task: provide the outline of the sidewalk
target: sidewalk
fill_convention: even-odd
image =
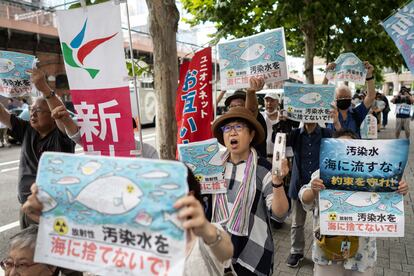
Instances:
[[[405,198],[405,238],[377,238],[377,257],[376,276],[414,276],[414,181],[414,148],[411,143],[408,163],[405,171],[404,178],[410,186],[410,193]],[[311,258],[312,230],[312,219],[311,214],[308,214],[305,229],[305,237],[306,243],[305,254],[305,258],[297,268],[289,268],[285,263],[290,251],[290,217],[282,228],[274,231],[275,255],[275,263],[273,275],[288,276],[298,275],[303,276],[309,276],[313,275],[313,263]],[[386,130],[382,130],[379,134],[379,139],[392,139],[396,136],[394,135],[395,123],[395,116],[391,111],[389,114],[389,123]],[[413,131],[414,123],[411,121],[411,141],[413,141]],[[406,137],[403,131],[400,137]]]

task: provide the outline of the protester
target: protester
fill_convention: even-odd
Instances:
[[[288,172],[288,161],[284,159],[280,175],[272,175],[270,163],[263,157],[259,157],[253,146],[261,142],[265,139],[264,129],[249,110],[243,107],[233,107],[225,114],[216,119],[212,126],[212,132],[221,144],[225,146],[227,150],[222,157],[225,167],[224,175],[228,189],[227,193],[213,195],[213,210],[212,221],[221,223],[226,230],[230,233],[235,250],[232,261],[232,269],[239,275],[271,275],[273,268],[273,258],[274,248],[269,221],[271,215],[283,221],[288,213],[288,202],[283,187],[283,180]]]
[[[23,98],[21,101],[21,107],[24,111],[24,109],[29,109],[29,106],[27,100]]]
[[[376,96],[375,88],[374,75],[373,77],[374,67],[367,61],[365,61],[364,64],[367,71],[366,80],[367,90],[368,92],[363,101],[363,104],[360,104],[354,108],[351,107],[352,101],[352,95],[351,91],[348,86],[342,85],[336,88],[336,106],[340,115],[338,116],[340,124],[336,125],[332,124],[327,124],[330,129],[338,131],[342,128],[350,129],[356,133],[360,138],[360,127],[366,116],[374,101]],[[335,69],[336,63],[329,63],[326,68],[326,72],[330,71]],[[328,84],[328,80],[325,75],[323,84]]]
[[[0,122],[6,125],[10,130],[11,136],[18,140],[22,145],[19,168],[18,199],[22,205],[30,194],[30,186],[35,181],[39,160],[43,152],[48,151],[54,151],[74,153],[74,143],[62,132],[56,126],[56,124],[52,117],[47,103],[50,99],[55,97],[54,93],[48,91],[49,94],[43,98],[37,98],[33,103],[30,114],[30,122],[25,121],[6,111],[4,107],[0,103]],[[22,213],[20,217],[20,224],[21,228],[27,228],[32,222]],[[38,83],[34,81],[35,86]]]
[[[9,142],[7,130],[7,126],[0,121],[0,148],[6,147],[10,147],[11,146]]]
[[[207,220],[203,210],[203,202],[201,198],[200,185],[192,173],[188,168],[188,175],[187,180],[189,187],[190,195],[183,196],[175,202],[174,206],[178,210],[178,217],[182,222],[183,228],[188,231],[188,236],[186,250],[186,256],[184,268],[184,276],[191,276],[197,271],[197,276],[223,275],[225,265],[228,265],[233,254],[233,246],[229,234],[225,232],[220,224],[212,224]],[[43,208],[42,204],[38,198],[38,187],[34,183],[31,188],[32,192],[22,209],[32,220],[38,222]]]
[[[265,132],[265,137],[267,137],[267,130],[266,123],[262,115],[258,110],[258,102],[256,92],[262,90],[264,83],[264,78],[259,78],[251,77],[249,80],[250,87],[246,91],[242,90],[236,90],[231,96],[227,97],[225,101],[225,105],[229,110],[235,107],[245,107],[249,110],[256,116],[256,120],[260,123]],[[266,141],[263,141],[258,144],[254,146],[258,154],[262,157],[267,157],[266,146],[267,148]]]
[[[402,128],[404,128],[405,134],[407,139],[411,138],[410,137],[410,122],[411,106],[414,102],[414,100],[410,93],[410,89],[406,87],[402,86],[400,90],[398,95],[394,96],[391,102],[397,105],[396,110],[396,125],[395,134],[397,139],[399,139]]]
[[[262,115],[266,123],[266,130],[267,134],[266,139],[267,148],[266,151],[270,162],[274,154],[273,153],[274,143],[272,139],[273,127],[279,120],[280,98],[278,94],[274,92],[269,92],[264,96],[265,106],[265,111],[261,112],[261,116]]]
[[[343,276],[347,275],[354,276],[373,276],[375,271],[377,251],[376,248],[376,239],[371,237],[359,237],[359,246],[355,256],[342,261],[333,261],[328,259],[323,252],[316,241],[315,232],[314,234],[314,245],[312,251],[312,258],[314,262],[314,276],[321,276],[330,275]],[[323,182],[319,177],[319,169],[313,175],[312,180],[306,185],[302,187],[299,193],[299,198],[306,210],[313,212],[313,229],[315,230],[319,229],[319,191],[325,188]],[[344,129],[343,130],[336,132],[334,137],[341,139],[355,139],[359,137],[354,132]],[[400,181],[397,192],[403,195],[408,194],[408,184],[404,181]]]
[[[59,275],[59,269],[54,266],[34,262],[34,256],[38,227],[35,225],[30,225],[29,227],[21,231],[10,239],[7,257],[0,262],[0,264],[5,273],[5,276],[12,276],[16,275],[23,276],[55,276]]]
[[[385,103],[385,107],[382,112],[382,128],[385,129],[388,123],[388,114],[390,111],[390,107],[389,102],[387,98],[384,94],[380,93],[380,99]]]
[[[380,93],[376,93],[376,98],[372,106],[371,111],[373,115],[377,120],[377,131],[380,132],[381,124],[381,115],[386,105],[384,101],[383,101]]]
[[[298,194],[301,187],[310,181],[312,172],[313,172],[319,168],[319,159],[321,140],[323,138],[330,138],[332,135],[332,130],[327,128],[322,128],[316,123],[305,123],[302,128],[293,130],[288,137],[287,145],[292,147],[294,154],[291,179],[289,189],[289,196],[291,200],[292,208],[291,242],[291,247],[290,254],[286,262],[288,267],[297,267],[304,257],[305,239],[304,227],[306,219],[306,212],[303,208],[301,203],[298,198]]]

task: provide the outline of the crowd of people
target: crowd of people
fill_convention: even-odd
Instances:
[[[343,85],[336,88],[336,99],[331,112],[333,123],[323,126],[316,123],[299,124],[287,118],[280,95],[273,93],[265,94],[265,111],[259,112],[256,93],[264,88],[264,79],[251,77],[249,89],[236,91],[224,101],[228,111],[214,120],[211,127],[213,135],[225,149],[222,156],[227,193],[210,195],[203,199],[200,193],[200,186],[189,169],[188,185],[191,193],[179,199],[175,204],[184,229],[188,230],[184,275],[194,275],[195,270],[200,275],[273,275],[275,251],[272,235],[288,216],[292,217],[291,232],[291,249],[286,264],[291,267],[297,267],[305,255],[305,236],[304,229],[307,212],[313,212],[313,230],[319,227],[318,192],[324,188],[324,183],[319,177],[319,155],[322,138],[348,139],[359,139],[361,135],[361,124],[370,112],[378,118],[382,115],[382,126],[386,127],[389,104],[385,97],[375,91],[373,73],[374,67],[368,62],[364,62],[367,70],[366,83],[366,94],[353,97],[348,86]],[[74,153],[76,143],[81,144],[79,127],[71,118],[62,102],[53,90],[49,87],[41,70],[33,70],[32,82],[43,95],[34,100],[30,108],[30,121],[23,120],[10,112],[0,103],[0,123],[9,130],[11,136],[22,144],[18,178],[18,200],[21,205],[20,224],[22,231],[11,239],[7,257],[0,263],[7,275],[82,275],[82,273],[45,264],[33,263],[37,226],[42,210],[42,205],[38,198],[38,189],[35,182],[40,156],[46,151]],[[376,238],[359,237],[359,248],[354,256],[337,261],[332,261],[317,241],[315,230],[312,257],[315,275],[373,275],[376,261]],[[278,174],[273,171],[271,162],[275,135],[279,132],[286,133],[288,153]],[[396,112],[397,121],[396,138],[403,128],[409,139],[410,114],[403,109]],[[390,101],[395,104],[404,103],[410,106],[414,101],[409,90],[402,88],[400,94]],[[143,144],[143,157],[159,158],[151,145]],[[404,195],[409,191],[406,181],[400,181],[397,192]],[[327,70],[334,68],[336,64],[329,64]],[[272,231],[272,224],[277,226]]]

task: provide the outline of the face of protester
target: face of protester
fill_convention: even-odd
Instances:
[[[279,105],[279,101],[277,99],[273,99],[273,98],[268,97],[266,98],[265,99],[265,108],[267,112],[272,113],[277,110],[278,110]]]
[[[235,98],[237,99],[233,99],[230,103],[229,106],[229,110],[230,109],[234,107],[244,107],[245,105],[245,100],[239,98]]]
[[[253,139],[255,134],[255,130],[250,130],[246,124],[242,122],[235,121],[228,123],[222,127],[224,143],[227,149],[232,154],[242,155],[248,153],[250,150],[250,144]]]
[[[51,113],[46,101],[42,100],[43,99],[39,99],[35,101],[30,110],[30,123],[33,128],[39,132],[46,132],[54,128],[55,127],[55,123],[52,117],[51,118]]]
[[[5,270],[5,276],[31,276],[35,275],[40,276],[50,276],[54,273],[55,267],[51,267],[47,265],[33,262],[34,255],[34,251],[28,247],[20,249],[15,248],[10,250],[9,255],[6,260],[9,264],[10,269]]]
[[[346,110],[351,106],[352,100],[352,94],[348,87],[344,86],[340,87],[339,87],[336,92],[336,104],[339,110]]]

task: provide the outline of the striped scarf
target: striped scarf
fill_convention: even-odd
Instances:
[[[229,213],[227,193],[217,194],[213,194],[213,207],[212,222],[214,222],[226,225],[227,231],[235,235],[242,236],[248,236],[249,219],[256,191],[256,179],[257,157],[257,152],[251,147],[251,152],[248,157],[244,174],[243,179],[239,186],[233,206],[232,210]],[[229,153],[227,150],[222,157],[223,162],[227,161],[229,157]]]

